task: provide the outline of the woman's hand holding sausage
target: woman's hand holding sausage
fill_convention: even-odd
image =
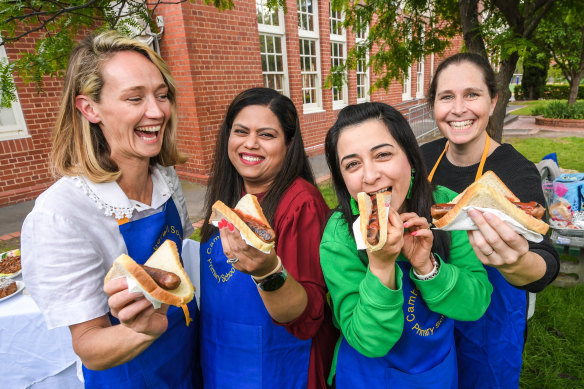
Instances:
[[[432,271],[434,265],[430,258],[430,254],[433,242],[433,235],[428,222],[424,217],[420,217],[415,213],[402,213],[400,217],[406,230],[404,234],[404,244],[402,252],[412,265],[417,274],[427,274]]]
[[[267,254],[247,244],[243,239],[238,229],[234,227],[231,223],[222,220],[219,225],[219,229],[224,253],[228,259],[237,257],[237,261],[232,264],[234,268],[244,273],[258,277],[265,275],[274,270],[278,263],[277,255],[273,248],[269,254]]]
[[[153,304],[142,295],[129,292],[127,282],[125,277],[109,280],[104,286],[104,291],[109,297],[108,302],[110,309],[112,315],[120,320],[120,323],[136,332],[151,336],[156,338],[166,331],[168,324],[167,315],[168,305],[164,304],[158,309],[154,309]]]

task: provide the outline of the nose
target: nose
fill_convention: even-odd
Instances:
[[[367,185],[374,185],[380,176],[380,173],[374,163],[369,163],[365,162],[363,166],[363,183]]]
[[[244,146],[249,149],[252,149],[257,147],[257,140],[258,136],[255,131],[250,131],[246,137],[244,142]]]
[[[459,115],[465,112],[466,110],[466,104],[463,97],[456,97],[454,100],[452,110],[453,113]]]
[[[154,97],[152,97],[147,99],[146,104],[146,109],[145,114],[148,118],[152,118],[156,119],[165,117],[164,116],[164,111],[161,106],[161,104],[167,104],[167,102],[165,101],[159,101]]]

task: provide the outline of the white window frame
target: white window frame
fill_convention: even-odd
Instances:
[[[331,68],[334,64],[334,59],[340,62],[346,63],[347,59],[347,44],[346,29],[341,26],[341,34],[333,34],[333,20],[342,24],[345,15],[341,12],[341,19],[333,18],[332,3],[329,6],[330,33],[331,55]],[[332,87],[333,110],[343,109],[348,103],[348,89],[346,84],[343,80],[343,84],[340,91],[341,100],[335,100],[335,95],[336,87]],[[333,45],[340,46],[340,57],[333,58]]]
[[[19,100],[17,91],[15,91],[16,101],[13,101],[11,108],[0,108],[1,111],[11,113],[14,118],[15,124],[0,125],[0,141],[24,138],[29,136],[27,127]],[[0,61],[8,62],[8,58],[5,49],[4,45],[0,45]]]
[[[411,90],[411,73],[412,66],[409,66],[407,76],[404,77],[404,81],[402,91],[402,101],[410,100],[412,99]]]
[[[369,60],[369,51],[367,51],[364,58],[357,61],[356,77],[357,97],[357,103],[361,103],[370,101],[370,72],[368,64]],[[368,35],[369,31],[368,26],[367,29],[359,34],[355,34],[355,44],[358,45],[363,43]],[[360,75],[362,75],[365,81],[364,85],[360,85],[359,82]],[[364,97],[359,98],[359,89],[363,87]],[[360,63],[361,61],[364,68],[360,71]]]
[[[316,55],[316,67],[315,71],[309,72],[302,72],[302,64],[303,58],[300,57],[301,65],[303,105],[303,113],[322,112],[322,89],[321,66],[320,41],[319,32],[318,13],[318,9],[316,0],[298,0],[298,4],[299,6],[297,11],[299,22],[298,28],[299,42],[299,57],[302,50],[302,41],[307,40],[314,41],[315,53],[310,53]],[[314,77],[316,102],[304,103],[304,90],[307,89],[305,83],[304,84],[305,75],[313,75]],[[312,24],[313,30],[307,30],[301,27],[301,14],[305,13],[301,7],[302,3],[306,3],[310,1],[313,8],[311,13],[313,22]]]
[[[416,82],[416,98],[423,98],[424,96],[424,65],[425,59],[422,55],[422,58],[419,59],[417,63]]]
[[[284,14],[282,10],[278,8],[277,12],[278,16],[278,25],[268,24],[262,24],[258,19],[258,25],[259,39],[261,40],[265,37],[275,37],[280,38],[281,46],[281,51],[283,71],[282,72],[262,71],[262,77],[265,87],[268,87],[265,76],[277,74],[282,74],[282,90],[278,92],[290,97],[288,69],[287,56]],[[256,16],[257,14],[257,9],[265,7],[266,0],[256,0]],[[260,56],[266,55],[268,53],[260,53]]]

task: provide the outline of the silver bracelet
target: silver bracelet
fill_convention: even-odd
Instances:
[[[433,279],[437,274],[438,274],[440,265],[439,261],[435,259],[434,255],[430,252],[430,257],[434,265],[434,266],[431,272],[425,275],[420,275],[416,273],[415,269],[412,268],[415,277],[419,280],[425,281]]]

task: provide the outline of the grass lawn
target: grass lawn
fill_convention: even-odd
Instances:
[[[582,156],[584,149],[584,138],[575,137],[565,138],[541,138],[533,137],[531,138],[505,138],[504,142],[513,144],[513,146],[527,158],[535,163],[539,162],[543,156],[556,151],[559,166],[563,168],[574,169],[580,172],[584,172],[584,159]]]

